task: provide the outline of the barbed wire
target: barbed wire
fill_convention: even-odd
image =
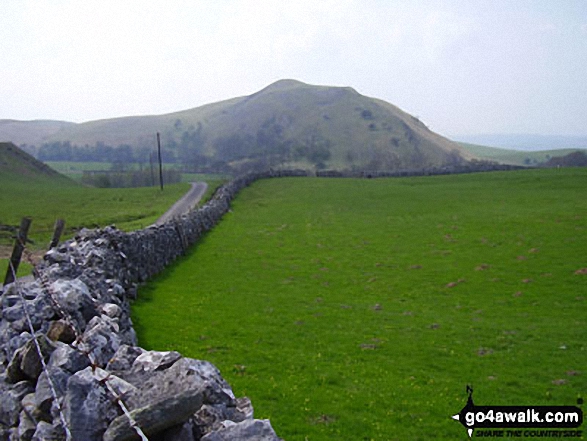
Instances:
[[[33,266],[35,278],[40,282],[41,289],[49,298],[55,310],[73,332],[75,336],[75,340],[71,346],[76,350],[88,358],[94,378],[113,396],[114,400],[119,406],[129,421],[130,425],[135,431],[142,441],[149,441],[147,437],[126,406],[121,396],[110,383],[111,373],[104,369],[100,368],[105,375],[100,376],[98,369],[98,364],[91,350],[88,345],[83,343],[83,335],[68,312],[60,304],[49,282],[47,275],[42,271],[37,271],[31,251],[20,241],[23,248],[23,253],[27,262]],[[43,370],[46,374],[52,395],[57,407],[62,425],[66,434],[66,441],[71,441],[73,440],[70,428],[69,428],[52,379],[42,353],[42,351],[35,335],[34,327],[26,306],[26,301],[20,287],[13,264],[10,261],[9,265],[14,279],[15,287],[23,304],[23,309],[32,337],[38,355],[40,359]]]
[[[25,317],[32,337],[33,342],[43,370],[46,374],[51,394],[57,407],[61,422],[65,432],[67,441],[72,440],[71,432],[66,422],[62,407],[57,394],[53,380],[50,374],[38,341],[35,335],[35,332],[30,315],[29,315],[25,298],[20,288],[20,283],[17,278],[15,269],[13,263],[9,261],[9,266],[14,279],[15,288],[21,300]]]

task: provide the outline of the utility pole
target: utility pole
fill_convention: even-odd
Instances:
[[[159,167],[160,187],[162,191],[164,187],[163,185],[163,181],[162,162],[161,151],[160,134],[158,131],[157,133],[158,155],[159,165]]]

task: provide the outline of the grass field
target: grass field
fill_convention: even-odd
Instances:
[[[37,250],[45,249],[50,241],[56,219],[61,218],[66,221],[66,230],[62,239],[66,239],[82,228],[104,227],[113,224],[124,230],[132,230],[145,227],[152,223],[189,189],[188,184],[176,184],[167,186],[163,192],[158,188],[116,189],[102,189],[85,187],[66,180],[40,175],[23,179],[3,172],[0,176],[0,224],[18,226],[22,217],[29,216],[33,219],[28,236],[34,241],[30,249]],[[3,280],[13,241],[5,234],[0,241],[0,276]],[[30,266],[23,265],[20,275],[30,272]]]
[[[113,168],[113,164],[108,162],[85,162],[63,161],[48,161],[45,163],[55,170],[68,177],[76,181],[80,182],[84,171],[111,171]],[[181,178],[182,182],[207,181],[205,182],[230,179],[228,175],[218,174],[190,173],[182,173]],[[134,171],[142,169],[149,169],[151,165],[147,164],[131,163],[133,164],[124,164],[125,170],[130,170]],[[177,164],[164,164],[165,168],[173,169],[178,168]],[[155,168],[155,173],[158,173],[158,168]]]
[[[278,434],[286,440],[393,440],[466,439],[464,428],[449,417],[465,406],[467,384],[473,385],[476,405],[573,405],[587,390],[587,276],[574,273],[587,265],[584,248],[587,238],[587,169],[563,169],[375,180],[293,178],[258,181],[235,198],[232,212],[187,255],[141,290],[132,310],[141,346],[159,350],[177,350],[187,356],[209,360],[218,366],[238,395],[251,397],[257,418],[270,418]]]

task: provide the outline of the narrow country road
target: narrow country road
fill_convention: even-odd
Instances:
[[[154,225],[160,225],[173,218],[174,217],[179,216],[188,212],[195,207],[195,206],[201,199],[209,186],[204,182],[191,182],[191,189],[180,199],[165,213],[158,219]],[[34,280],[32,275],[22,277],[18,277],[18,281],[21,283]],[[2,283],[4,274],[0,274],[1,279],[0,282],[0,294],[3,290],[3,285]]]
[[[209,186],[204,182],[191,182],[191,189],[180,199],[164,214],[156,221],[154,225],[161,225],[174,217],[179,216],[188,212],[195,207],[195,206],[201,199]]]

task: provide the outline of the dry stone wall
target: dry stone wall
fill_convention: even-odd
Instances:
[[[229,385],[210,362],[182,357],[178,352],[147,351],[139,346],[131,321],[129,300],[135,298],[137,286],[162,270],[215,225],[230,208],[230,202],[240,190],[258,179],[287,176],[307,176],[306,170],[293,170],[251,174],[235,179],[218,189],[209,202],[199,209],[160,225],[129,233],[110,227],[98,230],[83,230],[74,238],[49,251],[36,271],[34,282],[14,282],[5,287],[0,298],[0,441],[78,440],[82,441],[147,439],[165,441],[279,440],[269,421],[254,419],[252,406],[248,398],[236,398]],[[351,176],[368,178],[390,175],[382,173],[343,174],[336,172],[319,172],[318,176],[333,177]],[[447,173],[453,170],[406,172],[402,175]]]
[[[281,171],[246,175],[236,179],[221,187],[203,207],[161,225],[129,233],[110,227],[98,230],[83,230],[74,238],[49,251],[44,257],[44,263],[37,268],[35,281],[13,283],[5,287],[0,299],[0,440],[78,440],[82,441],[147,439],[168,441],[279,440],[269,421],[254,419],[252,406],[248,398],[236,398],[230,386],[210,362],[182,357],[179,353],[150,351],[140,348],[131,322],[129,300],[135,298],[137,285],[159,272],[214,226],[229,209],[231,201],[239,191],[257,179],[284,176],[306,176],[305,171]]]

